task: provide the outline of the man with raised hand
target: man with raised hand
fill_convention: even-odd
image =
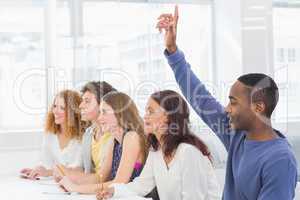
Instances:
[[[176,44],[176,36],[178,20],[178,8],[176,5],[174,14],[162,14],[158,19],[157,28],[161,31],[165,31],[164,36],[166,48],[164,53],[174,73],[176,80],[180,87],[182,92],[193,108],[202,119],[220,139],[228,152],[228,157],[224,190],[223,195],[223,200],[290,200],[294,198],[297,181],[297,165],[295,157],[287,140],[283,134],[272,128],[271,119],[271,115],[278,101],[279,95],[277,86],[273,79],[265,74],[257,73],[248,74],[240,76],[233,85],[230,90],[229,98],[230,103],[224,108],[209,92],[193,72],[189,64],[185,59],[183,52],[179,50]]]

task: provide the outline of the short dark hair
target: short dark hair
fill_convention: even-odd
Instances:
[[[269,76],[265,74],[259,73],[249,73],[251,74],[246,74],[239,77],[238,80],[239,81],[250,88],[250,96],[251,102],[256,102],[261,101],[265,104],[266,108],[265,113],[266,117],[271,117],[271,115],[275,108],[279,99],[279,94],[278,87],[274,80]]]
[[[96,96],[97,103],[100,104],[102,97],[110,92],[114,91],[118,91],[115,88],[108,83],[104,81],[91,81],[89,82],[83,86],[81,90],[82,94],[88,91],[92,93]]]

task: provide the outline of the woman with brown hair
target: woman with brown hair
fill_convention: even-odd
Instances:
[[[99,184],[79,185],[72,182],[65,176],[60,183],[64,188],[71,192],[88,193],[96,193],[100,186],[105,188],[112,183],[127,183],[131,181],[140,174],[148,153],[148,147],[143,127],[143,121],[133,100],[126,94],[119,92],[110,92],[102,98],[100,106],[100,114],[98,120],[101,127],[102,131],[111,133],[114,139],[104,164],[100,171],[99,178]]]
[[[216,176],[211,162],[210,153],[206,145],[198,138],[193,134],[189,128],[189,111],[188,106],[184,99],[176,92],[169,90],[153,93],[148,101],[146,108],[146,113],[144,117],[145,131],[148,136],[152,151],[151,150],[141,175],[132,182],[127,184],[114,184],[107,188],[105,188],[97,194],[97,199],[109,198],[113,196],[114,198],[123,197],[144,196],[156,186],[160,200],[216,200],[221,198]]]
[[[45,127],[45,134],[43,138],[41,157],[41,164],[33,169],[26,168],[21,171],[24,175],[31,179],[35,179],[41,176],[47,177],[48,176],[52,176],[53,172],[53,167],[58,164],[61,164],[70,168],[75,168],[82,167],[82,160],[81,155],[82,151],[81,142],[82,135],[85,127],[81,119],[79,108],[79,104],[81,103],[81,98],[79,93],[75,91],[69,90],[63,90],[57,94],[51,107],[47,115]]]

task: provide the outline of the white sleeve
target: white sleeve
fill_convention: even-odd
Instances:
[[[71,149],[69,153],[70,154],[69,156],[74,160],[69,163],[68,167],[73,168],[79,168],[77,167],[83,168],[82,150],[82,145],[79,141],[75,141],[73,145],[75,145]]]
[[[47,169],[52,169],[54,163],[53,158],[52,152],[50,148],[51,148],[51,139],[49,134],[52,134],[50,133],[44,133],[44,135],[42,141],[40,157],[40,165],[41,165]]]
[[[196,200],[217,199],[221,199],[217,194],[218,198],[214,198],[208,197],[211,189],[210,184],[210,179],[216,179],[215,175],[210,178],[209,173],[212,169],[212,165],[210,165],[209,160],[204,156],[202,154],[199,150],[192,146],[187,146],[182,155],[182,185],[181,183],[182,191],[182,200]],[[218,188],[215,188],[217,192],[218,192]]]
[[[139,177],[137,177],[131,182],[127,184],[113,184],[114,190],[115,190],[114,195],[114,197],[118,198],[118,197],[139,196],[144,196],[151,192],[152,190],[155,186],[156,185],[153,172],[153,157],[152,152],[149,152],[149,154],[144,167]]]
[[[77,155],[77,159],[74,165],[76,165],[73,167],[80,167],[82,170],[84,168],[83,163],[82,153],[83,149],[81,145]]]

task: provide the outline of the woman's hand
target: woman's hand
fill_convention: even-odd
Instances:
[[[106,199],[113,197],[114,193],[114,189],[113,187],[109,187],[107,188],[103,188],[103,189],[98,191],[96,195],[97,199],[97,200],[101,200]]]
[[[63,176],[61,173],[61,171],[56,167],[58,166],[54,166],[53,169],[53,177],[56,182],[60,182],[62,180]]]
[[[21,170],[20,173],[28,175],[31,173],[32,169],[30,168],[25,168]]]
[[[27,169],[29,168],[21,170],[21,173],[26,174],[28,179],[34,180],[39,179],[37,178],[42,176],[44,177],[49,176],[49,172],[46,168],[42,166],[39,166],[33,169]]]
[[[65,192],[78,192],[78,185],[72,182],[68,177],[64,176],[59,182],[60,186],[65,190],[67,191]]]

